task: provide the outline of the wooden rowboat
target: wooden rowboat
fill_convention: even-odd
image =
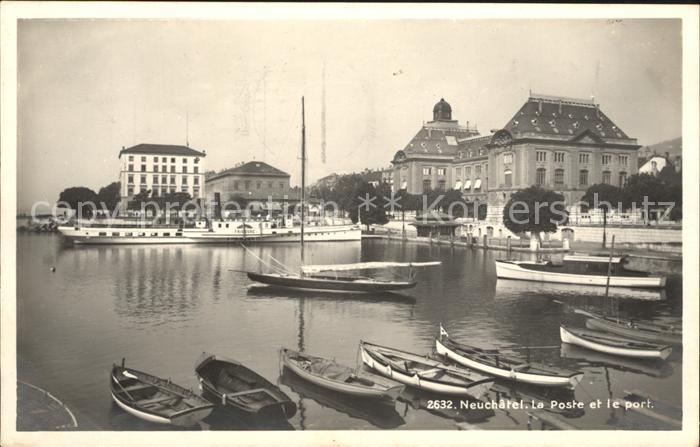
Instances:
[[[499,378],[512,381],[544,386],[575,388],[583,377],[583,373],[579,371],[574,371],[534,362],[529,362],[512,355],[505,355],[497,349],[486,350],[456,342],[449,338],[441,325],[441,336],[435,339],[437,353],[453,360],[462,365]]]
[[[112,399],[124,410],[141,419],[151,422],[186,427],[193,426],[212,412],[214,405],[190,390],[163,379],[144,372],[122,366],[114,365],[112,369],[110,382]]]
[[[599,330],[626,337],[648,342],[655,343],[678,345],[682,345],[682,331],[680,328],[641,321],[625,319],[621,319],[595,314],[577,309],[573,311],[590,317],[586,322],[586,327],[590,329]]]
[[[339,364],[331,360],[283,348],[280,352],[281,361],[284,366],[299,376],[318,386],[340,393],[346,394],[355,397],[376,399],[394,402],[405,387],[397,383],[389,385],[373,380],[373,374],[355,370],[347,366]]]
[[[628,338],[620,337],[596,331],[591,331],[569,328],[560,325],[560,336],[562,342],[580,346],[596,351],[615,355],[636,358],[659,359],[665,360],[672,353],[672,347],[667,345],[662,345],[644,342]]]
[[[420,389],[444,394],[468,396],[478,399],[489,390],[493,382],[493,378],[461,367],[447,365],[442,361],[395,349],[372,344],[361,341],[360,345],[362,360],[367,366],[383,375],[401,383]]]
[[[260,375],[235,360],[218,358],[212,354],[204,353],[198,359],[195,370],[205,397],[228,408],[239,411],[248,416],[270,419],[291,418],[296,412],[296,406],[285,393],[272,383]]]

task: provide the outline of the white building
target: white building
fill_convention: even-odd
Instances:
[[[657,176],[666,165],[670,163],[667,157],[659,155],[654,155],[644,163],[638,170],[641,175],[642,173]],[[670,165],[673,166],[673,164]]]
[[[132,200],[134,195],[147,190],[151,190],[151,197],[157,197],[178,192],[185,192],[190,194],[193,199],[201,199],[205,198],[204,183],[204,174],[205,169],[204,160],[206,153],[198,151],[186,146],[154,144],[140,144],[129,148],[122,148],[119,154],[120,162],[121,201],[120,205],[122,210],[126,209],[127,203]]]

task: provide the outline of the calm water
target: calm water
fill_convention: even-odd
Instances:
[[[454,338],[487,346],[527,345],[546,347],[531,350],[531,357],[585,371],[585,378],[574,393],[545,394],[542,390],[500,386],[485,399],[505,398],[576,400],[586,403],[622,396],[624,390],[639,389],[681,406],[681,355],[676,353],[664,364],[607,358],[586,350],[560,345],[559,322],[584,323],[551,301],[556,298],[602,310],[609,306],[599,290],[495,280],[494,259],[503,256],[497,252],[373,240],[360,243],[308,244],[308,262],[321,264],[381,260],[441,260],[444,265],[419,272],[419,285],[408,293],[370,298],[286,293],[253,286],[241,270],[262,268],[256,257],[235,246],[133,246],[67,247],[58,235],[18,235],[18,377],[45,388],[74,410],[81,428],[110,430],[163,429],[140,421],[118,409],[109,398],[109,374],[112,363],[126,357],[127,365],[159,375],[196,390],[193,363],[203,350],[239,360],[279,385],[300,407],[287,428],[298,429],[455,429],[455,421],[467,421],[483,429],[527,429],[527,413],[522,410],[427,410],[427,395],[408,393],[391,410],[379,409],[325,392],[280,372],[277,350],[284,346],[334,358],[343,363],[355,366],[360,339],[419,353],[430,353],[439,322],[443,322]],[[680,322],[682,304],[679,278],[672,278],[666,292],[639,295],[645,300],[630,299],[634,292],[616,291],[621,315],[671,322]],[[615,409],[589,409],[564,412],[567,422],[584,429],[658,427],[650,420]],[[284,244],[252,247],[257,256],[271,255],[288,265],[298,265],[298,246]],[[203,429],[251,429],[225,413],[217,413],[203,421]]]

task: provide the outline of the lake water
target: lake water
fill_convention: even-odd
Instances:
[[[618,307],[620,315],[666,322],[680,322],[682,305],[680,278],[673,277],[664,293],[615,291],[616,300],[606,300],[601,290],[496,280],[494,261],[504,253],[467,248],[371,240],[357,242],[307,244],[307,263],[319,264],[382,260],[441,261],[443,266],[421,270],[417,287],[405,293],[362,298],[347,295],[293,294],[254,286],[240,270],[265,268],[257,258],[270,255],[289,266],[298,265],[299,247],[293,244],[251,246],[254,256],[238,246],[67,246],[59,235],[17,235],[18,378],[46,389],[73,409],[82,430],[154,430],[166,428],[142,422],[112,404],[109,389],[110,366],[125,357],[127,364],[197,390],[193,364],[202,350],[238,360],[278,384],[300,408],[286,429],[456,429],[456,421],[466,421],[482,429],[528,429],[528,414],[522,409],[470,410],[427,409],[431,396],[415,392],[406,393],[393,409],[380,409],[327,393],[285,373],[281,377],[277,351],[283,346],[333,358],[342,363],[356,365],[360,339],[421,354],[430,353],[440,321],[455,339],[483,346],[532,345],[531,360],[543,360],[586,372],[583,380],[573,393],[546,393],[541,390],[499,385],[484,400],[537,398],[549,404],[551,399],[584,402],[585,410],[563,411],[560,417],[581,429],[663,428],[652,419],[606,407],[606,399],[622,397],[625,390],[639,389],[680,407],[682,392],[682,356],[676,352],[664,364],[608,357],[559,343],[559,322],[583,326],[583,320],[552,301],[556,299],[600,311]],[[217,412],[202,422],[201,429],[251,429],[227,413]],[[598,398],[604,403],[600,409],[589,408]]]

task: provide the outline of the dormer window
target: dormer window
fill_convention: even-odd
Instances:
[[[572,125],[574,129],[578,129],[580,127],[580,123],[577,121],[572,124]]]
[[[531,124],[534,126],[537,126],[538,124],[538,120],[535,118],[531,120]]]
[[[571,113],[568,114],[569,119],[573,119],[574,117],[575,116]]]
[[[550,126],[552,127],[556,127],[556,121],[553,119],[549,121]]]
[[[584,116],[584,120],[589,120],[589,117],[586,113]]]
[[[601,123],[597,123],[599,124],[595,124],[597,125],[595,126],[597,130],[602,131],[603,129],[603,125]]]
[[[513,123],[514,126],[517,127],[519,123],[519,122],[518,120],[514,120]]]

